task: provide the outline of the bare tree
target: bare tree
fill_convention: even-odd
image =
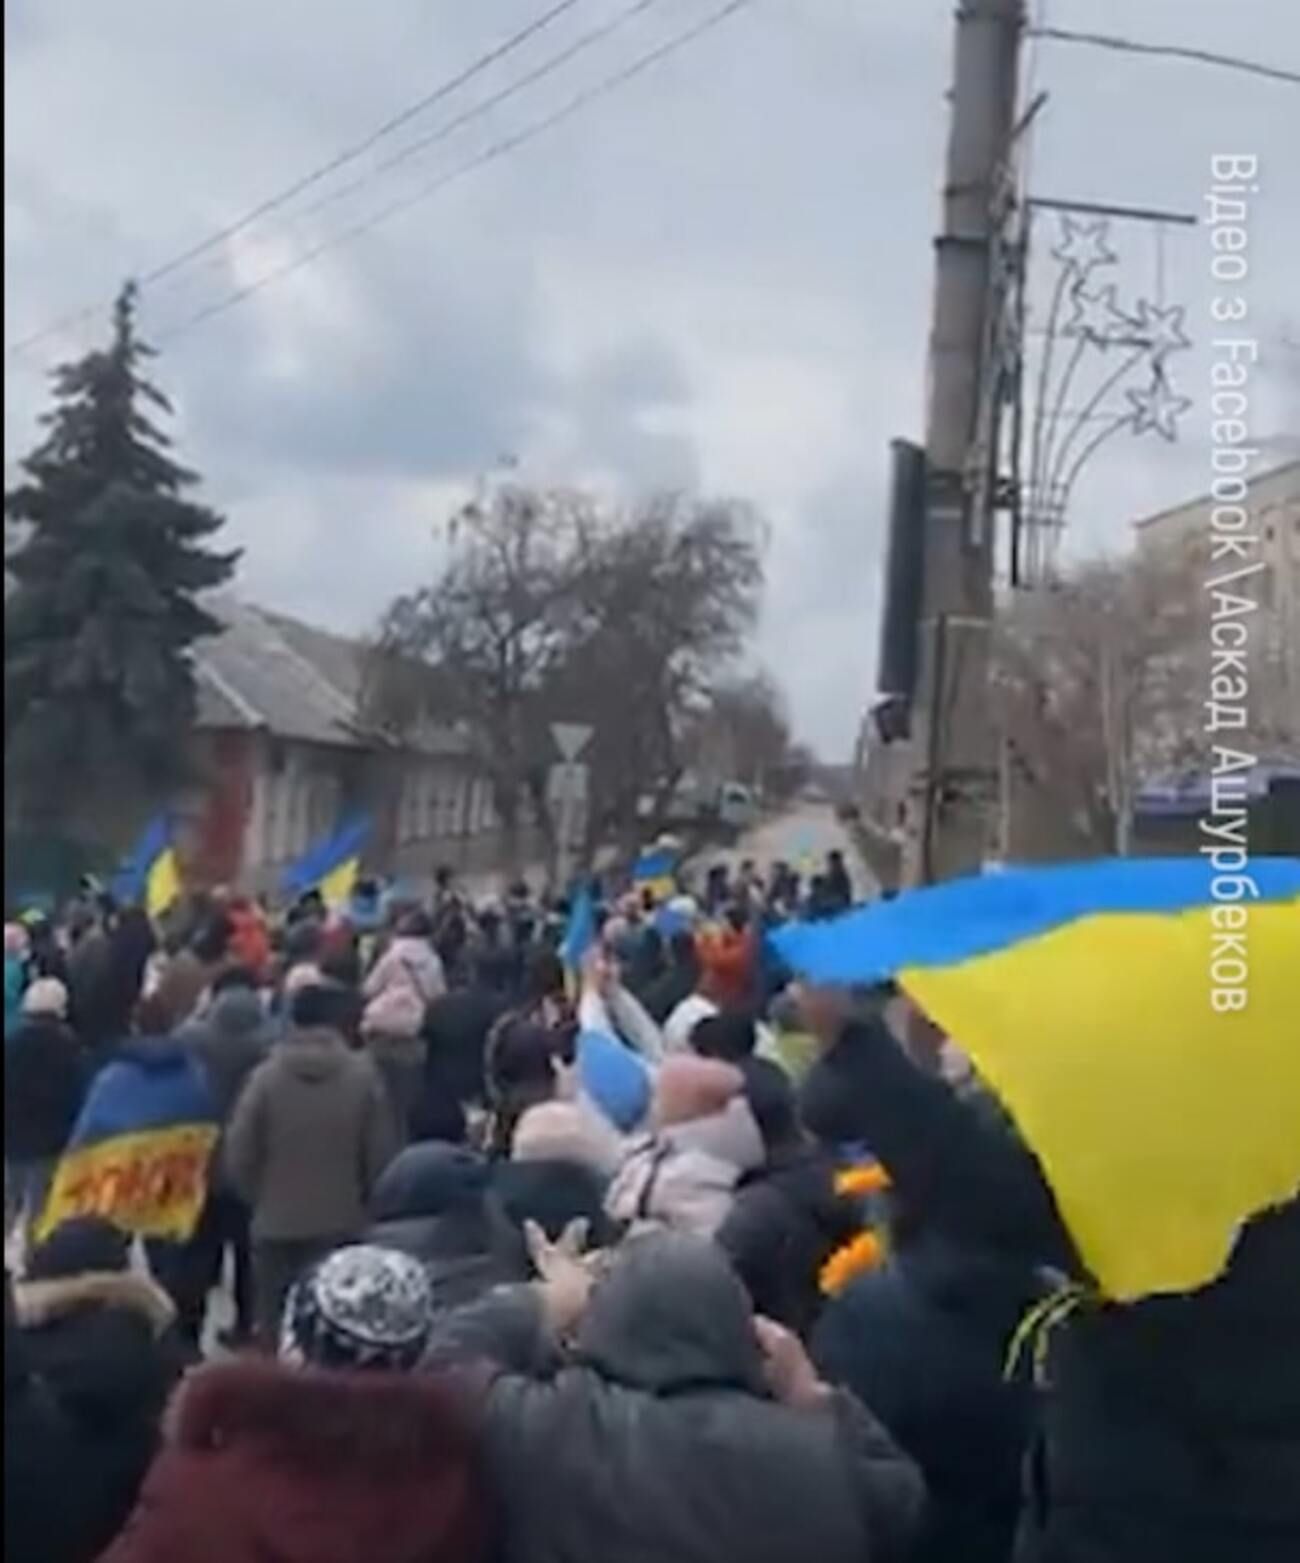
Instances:
[[[722,683],[715,689],[691,736],[690,749],[693,768],[719,778],[739,781],[777,801],[789,797],[808,778],[813,761],[808,752],[795,745],[783,696],[766,673],[760,672]]]
[[[569,490],[536,491],[506,484],[453,517],[447,559],[435,582],[395,601],[385,617],[371,664],[371,710],[381,722],[401,729],[433,714],[471,734],[479,760],[491,778],[510,856],[515,857],[523,800],[530,800],[543,827],[549,828],[545,786],[553,755],[548,726],[558,720],[589,724],[594,736],[583,758],[589,769],[589,847],[604,839],[631,837],[637,827],[639,800],[647,793],[667,798],[681,771],[680,742],[691,713],[706,700],[714,680],[743,647],[754,622],[762,583],[762,528],[750,508],[733,502],[705,503],[668,495],[629,510],[603,506],[589,495]]]
[[[1193,651],[1200,608],[1195,581],[1184,561],[1138,556],[1128,561],[1093,563],[1054,587],[1014,597],[999,626],[994,684],[1007,790],[1041,813],[1048,811],[1062,850],[1126,853],[1130,848],[1135,801],[1144,775],[1155,769],[1185,769],[1200,756],[1202,685]]]

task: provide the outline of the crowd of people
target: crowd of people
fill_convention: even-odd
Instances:
[[[5,928],[6,1026],[5,1555],[19,1563],[489,1563],[1012,1563],[1279,1563],[1300,1555],[1300,1221],[1294,1204],[1252,1223],[1225,1278],[1197,1296],[1116,1307],[1089,1299],[1076,1247],[1037,1162],[959,1051],[888,985],[859,993],[802,990],[771,956],[764,932],[789,917],[832,918],[854,901],[846,863],[835,853],[805,888],[787,866],[711,870],[696,891],[592,888],[590,932],[575,944],[575,906],[538,900],[523,886],[475,908],[444,872],[428,901],[384,900],[369,886],[343,911],[309,895],[278,919],[239,895],[195,898],[158,928],[143,912],[88,893],[57,919],[26,917]],[[124,1193],[109,1180],[88,1209],[48,1219],[61,1158],[134,1079],[164,1086],[179,1119],[212,1127],[202,1196],[183,1235],[132,1230]]]

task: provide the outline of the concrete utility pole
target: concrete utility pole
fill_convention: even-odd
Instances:
[[[914,709],[905,880],[914,885],[979,869],[988,848],[991,812],[996,805],[997,769],[989,687],[994,526],[987,502],[977,503],[976,436],[986,367],[982,362],[992,311],[999,307],[991,263],[999,182],[1004,178],[1015,124],[1019,51],[1024,27],[1023,0],[960,0],[956,18],[955,64],[929,356],[926,450],[928,469],[918,691]]]

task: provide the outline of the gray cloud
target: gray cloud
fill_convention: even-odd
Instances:
[[[588,477],[632,488],[687,484],[749,494],[775,520],[769,601],[760,648],[782,675],[801,731],[831,752],[845,750],[868,692],[874,657],[886,441],[918,433],[949,52],[950,0],[864,9],[857,0],[761,0],[747,13],[543,139],[166,347],[157,374],[179,403],[181,440],[248,548],[245,589],[299,612],[358,628],[433,561],[430,530],[456,496],[505,453],[546,477]],[[7,3],[6,330],[15,335],[192,241],[350,141],[535,13],[538,0],[500,0],[491,7],[393,0],[370,12],[303,1],[199,7],[144,0],[89,7],[80,0]],[[1181,66],[1043,47],[1035,71],[1052,96],[1035,153],[1034,186],[1049,194],[1198,208],[1212,151],[1257,150],[1265,160],[1252,287],[1263,335],[1285,318],[1300,208],[1290,89]],[[317,218],[267,226],[174,289],[158,289],[144,315],[155,331],[455,163],[706,11],[704,0],[666,0],[619,40],[385,183]],[[1116,542],[1133,516],[1204,487],[1204,354],[1179,365],[1198,407],[1183,445],[1117,444],[1080,491],[1079,547]],[[1300,57],[1300,19],[1291,0],[1191,9],[1181,0],[1093,0],[1087,25],[1202,45]],[[1187,300],[1192,333],[1207,336],[1207,249],[1196,232],[1167,248],[1169,296]],[[44,393],[41,356],[7,374],[6,459],[26,448]],[[587,0],[548,43],[484,79],[481,92],[621,7],[621,0]],[[1261,419],[1274,431],[1288,418],[1286,373],[1261,377]],[[1147,286],[1153,257],[1143,234],[1125,259],[1126,286]],[[90,338],[80,329],[56,347],[76,351]]]

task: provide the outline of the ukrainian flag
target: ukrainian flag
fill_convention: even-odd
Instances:
[[[177,1069],[144,1068],[127,1055],[105,1067],[96,1077],[57,1170],[35,1235],[39,1241],[69,1218],[99,1215],[123,1230],[143,1237],[187,1241],[193,1234],[207,1198],[209,1167],[219,1134],[214,1110],[200,1069],[182,1055]]]
[[[147,827],[111,883],[112,893],[119,902],[143,906],[151,917],[163,916],[179,898],[182,887],[177,856],[171,842],[170,820],[166,814],[159,814]]]
[[[577,893],[573,901],[560,952],[572,995],[577,993],[583,959],[597,938],[596,909],[590,886],[584,885]]]
[[[348,819],[330,835],[317,843],[285,870],[281,880],[281,890],[285,895],[296,898],[315,890],[319,891],[327,906],[336,910],[348,907],[359,878],[363,851],[372,831],[373,822],[368,814]]]
[[[1014,870],[922,889],[854,911],[829,924],[791,926],[773,936],[780,955],[807,980],[828,984],[867,984],[893,978],[972,1060],[1038,1158],[1080,1255],[1105,1294],[1118,1302],[1197,1289],[1223,1273],[1243,1222],[1300,1194],[1300,1056],[1295,1019],[1300,940],[1300,858],[1254,858],[1241,875],[1220,876],[1206,859],[1123,860]]]
[[[633,867],[633,881],[637,888],[650,891],[657,902],[672,897],[676,889],[676,877],[677,857],[673,850],[661,848],[642,853]]]

